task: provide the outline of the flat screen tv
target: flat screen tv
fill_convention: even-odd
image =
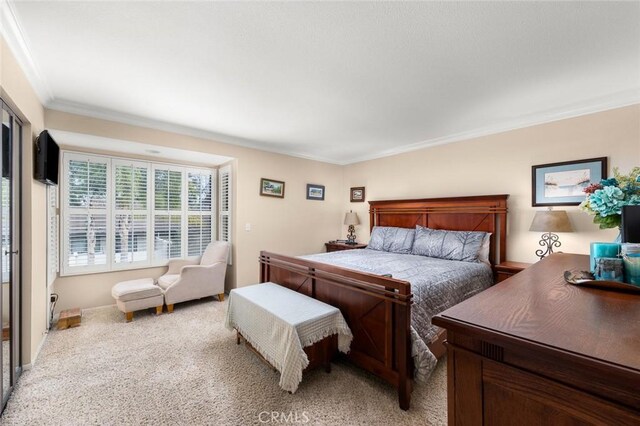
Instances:
[[[46,129],[37,137],[35,145],[36,152],[35,159],[35,179],[48,185],[58,185],[59,147]]]

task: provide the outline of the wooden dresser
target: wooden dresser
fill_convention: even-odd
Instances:
[[[552,255],[485,291],[435,316],[432,323],[447,329],[448,385],[448,420],[450,425],[576,425],[580,424],[619,425],[640,425],[640,295],[627,294],[572,286],[563,281],[564,270],[589,270],[589,256],[558,253]]]

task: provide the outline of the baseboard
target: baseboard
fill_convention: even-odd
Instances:
[[[44,333],[44,336],[40,342],[33,358],[31,361],[31,363],[23,365],[22,368],[25,372],[31,369],[36,362],[39,355],[41,351],[48,336],[48,331]]]
[[[113,304],[103,305],[94,307],[86,308],[81,308],[82,312],[86,311],[90,311],[102,309],[115,307],[116,305],[114,302]],[[59,311],[57,314],[54,314],[52,326],[57,323],[58,318],[59,320],[59,313],[60,315]],[[60,309],[60,311],[66,310],[64,309]]]
[[[113,304],[103,305],[95,307],[87,308],[82,308],[81,311],[90,311],[102,309],[114,307],[117,305],[114,302]]]

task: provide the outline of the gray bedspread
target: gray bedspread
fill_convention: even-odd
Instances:
[[[413,295],[413,302],[411,319],[412,331],[412,352],[416,367],[416,379],[423,382],[429,377],[437,361],[426,346],[437,335],[439,328],[431,324],[432,317],[489,287],[493,282],[491,269],[487,264],[447,260],[407,254],[401,254],[365,249],[306,255],[301,258],[379,275],[390,274],[394,278],[410,282]]]

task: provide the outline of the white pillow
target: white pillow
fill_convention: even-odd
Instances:
[[[478,261],[486,264],[490,266],[491,266],[491,263],[489,258],[490,252],[490,239],[492,234],[491,233],[487,233],[479,251],[478,256]]]

